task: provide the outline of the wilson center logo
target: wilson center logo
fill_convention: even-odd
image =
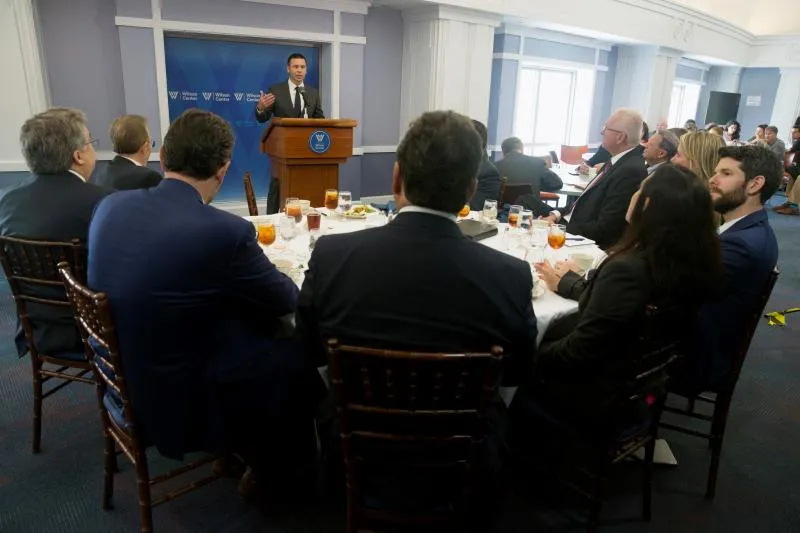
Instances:
[[[210,100],[213,94],[212,92],[202,92],[203,96],[206,101]]]
[[[235,98],[237,101],[241,101],[244,95],[244,93],[238,92],[236,93],[234,93]]]
[[[179,93],[179,91],[168,91],[168,92],[170,99],[175,100],[177,97]]]

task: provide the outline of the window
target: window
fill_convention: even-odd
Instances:
[[[551,150],[559,151],[562,144],[575,145],[587,144],[590,117],[594,94],[595,73],[593,68],[570,68],[531,65],[521,67],[514,121],[514,134],[524,142],[526,153],[542,155]]]
[[[695,83],[680,81],[675,81],[673,84],[668,119],[668,124],[673,127],[678,127],[683,125],[687,119],[694,119],[696,115],[700,96],[701,85]]]

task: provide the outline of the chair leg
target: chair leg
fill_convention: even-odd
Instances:
[[[42,378],[38,368],[34,368],[33,377],[33,435],[32,452],[37,455],[40,451],[41,433],[42,401]],[[32,353],[29,357],[33,357]]]
[[[137,453],[135,464],[137,479],[137,483],[140,513],[141,528],[140,533],[152,533],[153,529],[151,498],[149,472],[147,460],[145,452]]]
[[[102,509],[109,510],[113,508],[112,497],[113,499],[113,492],[114,474],[116,470],[116,457],[114,439],[106,432],[104,439],[104,488]]]
[[[653,462],[656,440],[654,437],[645,446],[645,456],[643,476],[642,511],[642,520],[649,522],[651,518],[652,488]]]
[[[714,418],[712,422],[709,443],[712,454],[710,464],[705,497],[708,500],[713,500],[715,496],[716,487],[722,448],[728,413],[728,409],[723,405],[716,405],[714,412]]]

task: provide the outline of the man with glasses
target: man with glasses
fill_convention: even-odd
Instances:
[[[114,119],[109,132],[114,152],[117,154],[96,180],[96,184],[118,190],[127,190],[156,187],[161,181],[162,175],[147,166],[154,143],[151,139],[146,118],[140,115],[125,115]]]
[[[95,150],[97,139],[90,136],[84,113],[78,110],[65,108],[55,108],[36,115],[25,122],[20,131],[21,151],[31,172],[20,184],[5,190],[0,195],[0,232],[5,235],[64,242],[76,239],[86,242],[90,219],[96,204],[111,190],[87,183],[94,169],[97,156]],[[62,352],[82,352],[81,340],[71,309],[39,308],[30,304],[29,310],[33,324],[34,343],[40,352],[51,354]],[[27,354],[28,348],[22,329],[18,328],[16,342],[19,355]]]
[[[548,219],[554,222],[565,219],[568,232],[592,239],[604,250],[614,245],[622,235],[627,225],[625,218],[631,197],[648,174],[639,144],[642,132],[643,122],[641,115],[634,110],[622,108],[616,111],[607,121],[602,131],[602,145],[611,155],[611,159],[587,186],[582,194],[563,216],[559,211],[552,211]]]

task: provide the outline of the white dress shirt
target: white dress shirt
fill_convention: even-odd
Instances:
[[[118,156],[128,160],[137,166],[141,166],[143,165],[131,158],[121,154],[117,154]]]
[[[451,213],[413,205],[409,205],[400,209],[397,214],[398,215],[405,213],[421,213],[438,216],[452,221],[453,222],[457,222],[457,215]]]
[[[76,171],[72,169],[70,169],[67,171],[81,179],[82,181],[86,182],[87,180],[80,174]]]
[[[293,81],[290,78],[288,81],[290,96],[293,109],[295,104],[296,90],[297,87],[301,87],[304,88],[304,82],[299,85],[295,85]],[[305,99],[301,94],[300,98],[301,98],[300,106],[303,113],[303,118],[308,118],[307,111],[305,107]]]
[[[718,234],[722,234],[723,233],[747,215],[740,217],[727,221],[718,228]]]

